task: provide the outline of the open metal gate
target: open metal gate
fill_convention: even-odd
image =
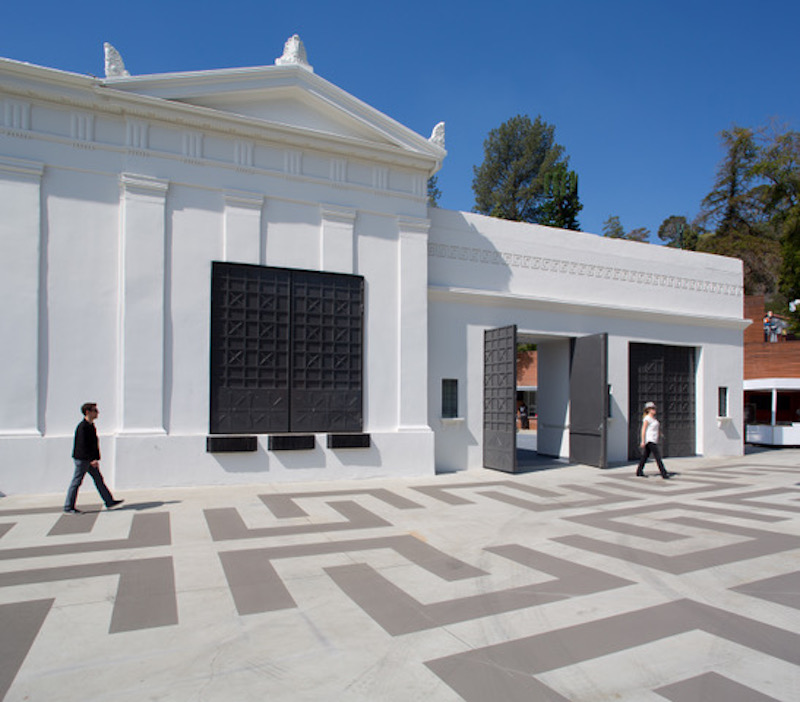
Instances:
[[[574,339],[570,375],[570,419],[569,442],[570,461],[602,468],[607,468],[607,426],[609,401],[607,359],[608,334],[602,333]]]
[[[517,330],[516,324],[502,328],[486,330],[484,334],[484,407],[483,430],[483,466],[487,468],[508,472],[515,472],[517,467],[516,454],[516,364]]]

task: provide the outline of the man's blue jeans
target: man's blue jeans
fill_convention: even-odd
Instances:
[[[113,502],[113,498],[105,483],[99,468],[92,466],[90,460],[74,459],[75,471],[69,487],[65,504],[63,509],[68,510],[75,509],[75,505],[79,488],[87,472],[91,476],[100,495],[106,505],[107,506]]]

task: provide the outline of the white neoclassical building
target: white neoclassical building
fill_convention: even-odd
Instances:
[[[70,479],[72,435],[83,401],[97,401],[104,472],[115,488],[417,475],[485,466],[511,472],[515,469],[516,344],[535,344],[538,351],[538,451],[601,467],[630,460],[643,401],[659,401],[670,455],[739,455],[742,445],[742,270],[735,260],[427,207],[426,184],[445,159],[443,124],[427,140],[314,74],[299,40],[291,38],[274,66],[138,76],[129,76],[118,54],[106,47],[106,78],[79,75],[11,60],[0,60],[0,457],[0,492],[60,492]]]

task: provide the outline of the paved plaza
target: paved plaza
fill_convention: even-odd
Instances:
[[[635,478],[632,465],[607,470],[536,460],[520,475],[473,471],[415,479],[118,492],[125,505],[104,511],[89,480],[78,499],[83,515],[62,514],[63,494],[0,498],[0,700],[350,701],[551,701],[796,702],[800,695],[800,450],[754,451],[739,459],[669,459],[675,479]],[[72,471],[65,461],[65,490]]]

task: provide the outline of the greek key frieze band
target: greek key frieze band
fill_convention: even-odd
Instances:
[[[546,271],[560,274],[575,275],[616,280],[629,283],[681,289],[723,295],[742,295],[742,287],[738,285],[660,274],[638,270],[573,261],[454,245],[429,243],[428,248],[429,257],[445,258],[456,260]]]

